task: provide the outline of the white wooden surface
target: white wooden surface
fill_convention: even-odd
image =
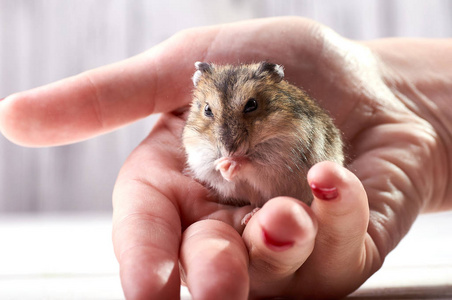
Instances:
[[[16,299],[20,300],[37,299],[77,299],[110,300],[123,299],[118,272],[118,265],[114,256],[111,241],[111,217],[106,214],[89,214],[39,215],[1,216],[0,221],[0,300]],[[452,299],[452,239],[450,221],[452,217],[452,212],[420,216],[411,231],[396,249],[388,257],[382,269],[369,279],[367,283],[349,298],[355,299]],[[190,299],[187,289],[182,289],[182,299]]]
[[[247,1],[221,0],[217,1],[205,0],[184,1],[180,0],[102,0],[90,1],[68,0],[0,0],[0,98],[12,93],[41,85],[99,66],[126,58],[145,50],[184,28],[236,21],[250,18],[283,15],[297,15],[312,18],[328,25],[345,36],[356,39],[370,39],[386,36],[452,37],[452,1],[444,0],[417,1],[413,0],[284,0],[253,0]],[[13,145],[0,136],[0,211],[7,212],[74,211],[111,211],[111,192],[118,170],[129,153],[149,131],[153,122],[152,117],[113,133],[71,146],[41,149],[28,149]]]

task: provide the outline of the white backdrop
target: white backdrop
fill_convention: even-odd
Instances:
[[[298,15],[314,19],[328,25],[341,34],[353,39],[371,39],[390,36],[452,37],[452,1],[444,0],[309,0],[282,1],[278,0],[255,0],[251,1],[227,0],[216,1],[206,0],[189,1],[167,0],[163,1],[151,0],[0,0],[0,99],[12,93],[42,85],[99,66],[126,58],[143,51],[164,40],[181,29],[260,17],[283,15]],[[18,212],[111,210],[111,194],[116,176],[124,160],[131,151],[146,135],[152,126],[155,117],[150,117],[132,125],[109,134],[73,145],[53,148],[31,149],[13,145],[0,135],[0,212]]]

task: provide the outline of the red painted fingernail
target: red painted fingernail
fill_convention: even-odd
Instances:
[[[286,250],[290,248],[294,245],[294,241],[288,241],[280,240],[276,238],[271,236],[268,232],[263,229],[263,235],[264,241],[267,246],[268,247],[275,251],[282,251]]]
[[[319,187],[317,185],[313,184],[311,184],[311,189],[314,195],[318,198],[324,200],[332,200],[338,197],[338,191],[336,187],[329,188]]]

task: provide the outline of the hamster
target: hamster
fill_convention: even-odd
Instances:
[[[327,160],[342,164],[344,159],[341,135],[330,117],[307,93],[284,80],[284,71],[283,66],[267,62],[238,65],[218,65],[199,61],[195,64],[196,70],[192,79],[195,87],[191,106],[181,140],[186,151],[188,173],[211,190],[220,203],[242,206],[249,204],[259,208],[269,199],[279,196],[292,196],[310,205],[313,198],[307,179],[307,172],[316,163]]]

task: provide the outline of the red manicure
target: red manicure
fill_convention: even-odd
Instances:
[[[313,183],[312,185],[311,183],[311,189],[314,195],[318,198],[324,200],[332,200],[338,197],[338,191],[336,187],[329,188],[319,187]]]
[[[264,241],[268,247],[275,251],[283,251],[292,247],[294,243],[294,241],[285,241],[279,240],[275,238],[270,236],[264,229],[263,231],[263,235]]]

